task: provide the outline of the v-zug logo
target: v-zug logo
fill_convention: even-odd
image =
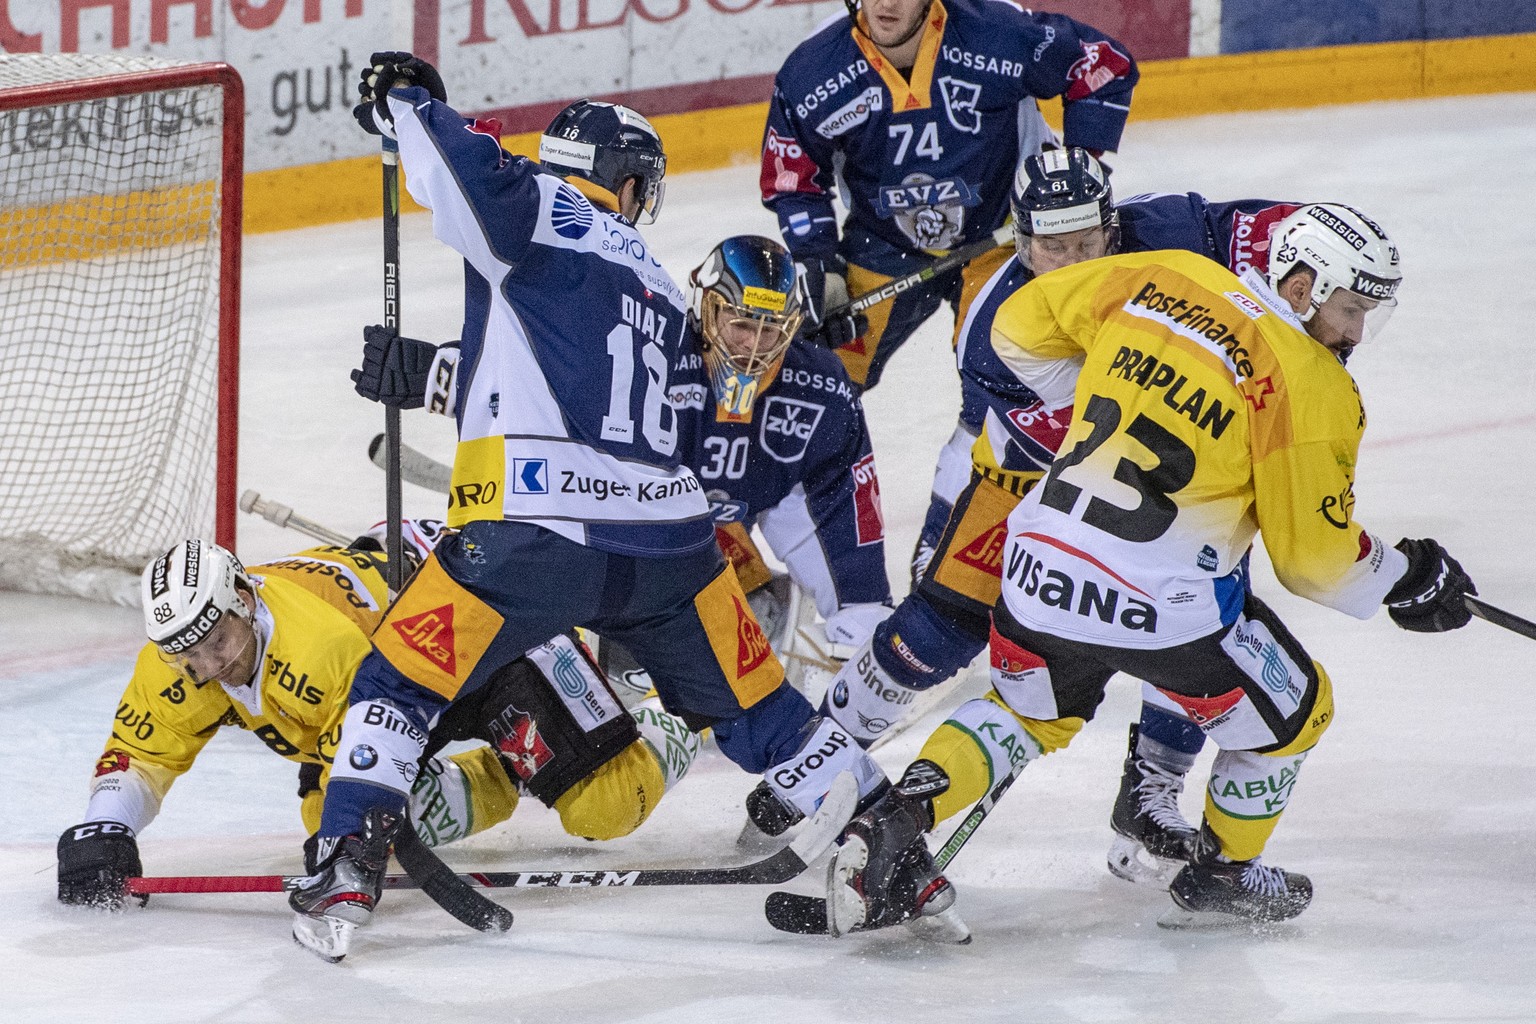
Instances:
[[[593,214],[591,206],[572,187],[561,185],[556,189],[551,205],[550,220],[553,230],[562,237],[574,240],[584,237],[592,226]]]
[[[513,492],[521,494],[547,494],[549,490],[547,459],[523,459],[513,458]]]
[[[776,460],[782,462],[797,462],[803,458],[811,438],[825,411],[824,406],[781,396],[769,396],[764,409],[760,438],[763,448]]]

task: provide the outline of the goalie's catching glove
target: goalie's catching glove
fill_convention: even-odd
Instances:
[[[1395,547],[1408,557],[1408,569],[1384,599],[1390,617],[1400,628],[1420,632],[1441,632],[1462,627],[1470,621],[1471,614],[1463,597],[1468,594],[1477,594],[1476,587],[1457,561],[1432,539],[1413,540],[1404,538]]]
[[[375,135],[387,134],[394,138],[393,120],[388,108],[387,95],[396,85],[418,85],[426,89],[433,98],[446,103],[447,98],[444,84],[438,72],[431,64],[407,52],[388,51],[374,53],[360,73],[361,79],[358,88],[361,102],[353,108],[353,116],[364,130]]]

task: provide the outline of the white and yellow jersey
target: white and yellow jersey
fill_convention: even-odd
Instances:
[[[223,725],[250,731],[282,758],[330,767],[353,676],[370,647],[368,638],[388,603],[382,556],[335,547],[322,547],[248,569],[259,599],[255,619],[261,669],[251,684],[237,688],[217,682],[193,684],[165,662],[154,644],[145,644],[119,703],[111,735],[96,768],[87,820],[115,820],[139,831],[152,820],[173,780],[189,769],[205,745]]]
[[[1212,634],[1235,620],[1246,590],[1246,554],[1260,531],[1281,582],[1293,592],[1361,618],[1369,617],[1406,568],[1406,559],[1354,521],[1353,480],[1365,415],[1355,383],[1336,356],[1306,334],[1284,304],[1252,273],[1242,279],[1193,252],[1161,251],[1106,258],[1047,273],[1019,290],[999,309],[991,339],[999,357],[1052,408],[1074,405],[1073,422],[1050,471],[1009,516],[1003,595],[1011,612],[1024,624],[1083,642],[1134,648],[1164,648]]]

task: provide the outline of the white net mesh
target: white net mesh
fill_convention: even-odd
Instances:
[[[72,99],[69,92],[7,109],[5,96],[20,88],[62,82],[76,88],[92,79],[186,66],[163,60],[79,55],[0,56],[0,586],[136,601],[132,580],[145,563],[184,536],[213,533],[216,490],[223,108],[222,89],[214,84],[129,91],[100,98]]]

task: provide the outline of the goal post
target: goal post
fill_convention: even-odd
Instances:
[[[0,54],[0,587],[137,603],[136,576],[145,563],[185,536],[209,536],[231,548],[235,537],[244,94],[239,74],[229,65],[116,55]]]

